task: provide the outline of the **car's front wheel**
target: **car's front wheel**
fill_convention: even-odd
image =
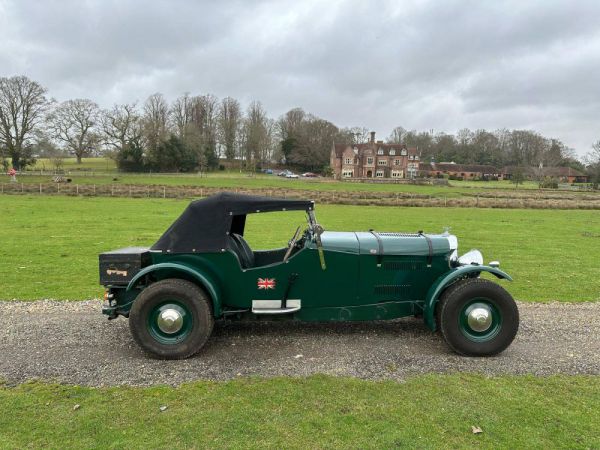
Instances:
[[[141,292],[132,306],[129,317],[130,330],[134,339],[146,352],[155,357],[163,359],[181,359],[186,358],[198,352],[207,341],[212,331],[214,323],[210,300],[204,291],[196,285],[186,280],[174,279],[166,279],[150,285]]]
[[[490,356],[498,354],[507,348],[512,342],[517,334],[519,323],[519,314],[517,306],[512,297],[504,288],[490,281],[482,279],[467,279],[459,281],[444,291],[437,306],[437,320],[438,326],[445,340],[452,349],[458,353],[469,356]]]

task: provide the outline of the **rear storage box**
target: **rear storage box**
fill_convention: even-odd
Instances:
[[[100,254],[99,257],[100,281],[100,285],[127,285],[132,278],[143,268],[151,263],[151,256],[148,248],[136,247],[129,247]]]

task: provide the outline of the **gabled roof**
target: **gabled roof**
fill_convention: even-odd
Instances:
[[[396,152],[396,156],[400,156],[400,150],[407,150],[407,155],[417,155],[418,151],[416,147],[407,147],[402,144],[390,144],[374,142],[368,142],[370,143],[356,144],[355,145],[349,144],[334,143],[334,151],[337,158],[342,157],[343,153],[348,147],[357,149],[359,156],[366,151],[370,150],[377,154],[378,150],[382,148],[384,156],[394,156],[389,153],[393,148]]]
[[[578,170],[568,167],[548,167],[542,169],[541,172],[542,174],[547,176],[562,177],[580,177],[586,175]]]
[[[478,172],[488,174],[497,173],[501,173],[496,167],[489,165],[467,164],[445,163],[422,163],[418,166],[420,170],[432,171],[449,172]]]
[[[537,173],[539,175],[554,177],[578,177],[587,176],[579,170],[569,167],[547,167],[540,169]],[[536,173],[536,168],[528,166],[507,166],[502,169],[502,173],[507,174],[511,174],[518,170],[525,174],[532,175]]]
[[[335,156],[339,158],[343,156],[342,155],[345,149],[349,147],[349,144],[344,144],[334,143],[334,147]]]

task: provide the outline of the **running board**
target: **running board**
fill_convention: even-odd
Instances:
[[[297,299],[288,299],[286,303],[286,307],[282,308],[282,300],[252,300],[252,313],[257,314],[286,314],[293,313],[301,309],[301,300]]]

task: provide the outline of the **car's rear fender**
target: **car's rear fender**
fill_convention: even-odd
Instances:
[[[146,267],[136,274],[134,278],[128,284],[126,291],[132,290],[143,280],[146,275],[152,274],[159,280],[170,278],[179,278],[188,280],[202,287],[209,295],[212,301],[214,317],[220,317],[221,313],[221,291],[218,284],[213,281],[211,277],[204,273],[188,266],[180,263],[165,262],[156,264]]]
[[[436,331],[435,311],[436,305],[443,291],[449,286],[458,280],[466,276],[472,275],[478,272],[488,272],[496,276],[497,278],[512,281],[512,279],[508,274],[497,268],[489,266],[477,265],[461,266],[441,276],[433,283],[428,292],[424,305],[423,317],[426,325],[433,331]]]

